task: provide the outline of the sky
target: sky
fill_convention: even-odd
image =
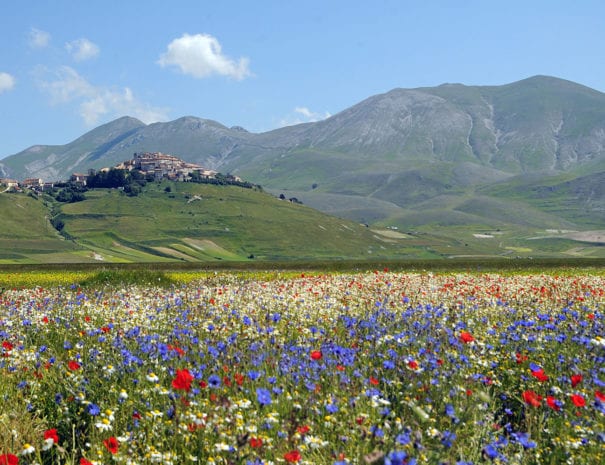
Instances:
[[[228,127],[241,126],[252,132],[262,132],[288,125],[325,119],[371,96],[397,88],[412,88],[454,83],[469,85],[502,85],[540,74],[564,78],[605,93],[605,3],[601,0],[493,0],[371,0],[302,0],[245,1],[165,0],[31,0],[26,2],[1,0],[0,11],[0,158],[20,152],[33,145],[62,145],[107,122],[123,116],[132,116],[148,124],[190,115],[215,120]]]

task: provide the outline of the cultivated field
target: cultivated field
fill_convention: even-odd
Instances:
[[[0,316],[0,464],[288,464],[465,464],[502,463],[519,464],[602,463],[605,459],[605,279],[602,269],[538,272],[395,272],[382,269],[356,272],[246,271],[223,272],[186,270],[161,272],[92,270],[22,272],[6,271],[1,275]]]

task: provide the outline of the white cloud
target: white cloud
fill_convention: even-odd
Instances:
[[[4,72],[0,72],[0,94],[13,88],[15,84],[15,80],[13,76],[9,74]]]
[[[183,74],[187,74],[201,79],[213,75],[227,76],[237,80],[241,80],[251,75],[248,66],[250,61],[246,58],[240,58],[237,62],[222,54],[221,44],[213,36],[205,34],[199,34],[193,35],[186,34],[168,44],[166,52],[161,55],[157,63],[162,67],[175,66],[179,68]]]
[[[71,67],[64,66],[55,71],[50,80],[43,78],[39,81],[40,87],[49,94],[52,104],[66,104],[72,102],[78,104],[80,115],[88,126],[96,125],[102,117],[118,117],[126,115],[137,118],[146,123],[167,120],[167,110],[162,108],[156,108],[137,99],[130,88],[116,89],[108,88],[91,84]]]
[[[71,54],[75,61],[82,61],[87,60],[94,57],[98,55],[100,50],[98,46],[89,40],[85,38],[81,38],[67,43],[65,45],[66,50]]]
[[[48,32],[37,29],[32,27],[29,34],[29,44],[31,48],[44,48],[48,46],[51,38],[51,36]]]
[[[310,122],[315,122],[328,118],[332,115],[328,112],[321,113],[312,111],[306,107],[295,107],[292,113],[281,119],[279,123],[280,127],[293,125]]]

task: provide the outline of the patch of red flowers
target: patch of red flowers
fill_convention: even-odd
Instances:
[[[12,343],[6,340],[2,342],[2,347],[7,351],[11,351],[14,347]]]
[[[103,443],[106,448],[111,454],[115,454],[118,452],[119,444],[118,440],[114,437],[113,436],[108,439],[104,440]]]
[[[573,374],[575,375],[571,375],[570,380],[571,378],[572,387],[574,388],[583,381],[583,376],[580,374]]]
[[[302,457],[299,451],[296,450],[292,450],[284,454],[284,459],[289,463],[296,463],[300,461]]]
[[[45,440],[52,439],[52,440],[54,444],[58,444],[59,442],[58,433],[57,435],[57,430],[53,428],[48,430],[44,432],[44,438]]]
[[[552,409],[556,411],[560,411],[560,407],[555,398],[556,397],[551,396],[547,396],[546,401],[547,401],[547,405]]]
[[[537,370],[531,372],[532,376],[539,380],[537,381],[543,382],[547,381],[549,378],[549,376],[545,374],[544,370],[541,368]]]
[[[70,360],[68,363],[68,366],[69,370],[74,371],[78,370],[81,366],[78,362],[74,360]]]
[[[462,342],[466,344],[467,343],[473,342],[475,340],[474,338],[469,332],[465,331],[461,331],[459,339]]]
[[[4,455],[0,455],[0,465],[18,465],[19,461],[18,457],[16,455],[12,454],[2,454]]]
[[[586,405],[586,401],[583,396],[582,396],[578,394],[572,394],[571,397],[572,403],[577,407],[583,407]]]
[[[183,369],[181,370],[177,370],[175,378],[172,381],[172,386],[174,389],[181,390],[189,391],[191,387],[191,384],[194,378],[191,374],[188,369]]]
[[[297,427],[297,432],[302,435],[307,434],[305,433],[309,432],[310,428],[308,425],[305,425]]]
[[[534,407],[538,407],[541,405],[542,397],[532,390],[527,390],[523,392],[522,396],[525,403]]]
[[[249,443],[250,447],[254,448],[258,448],[262,447],[263,443],[262,439],[261,438],[251,437],[249,441]]]

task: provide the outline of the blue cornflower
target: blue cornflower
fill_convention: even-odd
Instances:
[[[87,411],[90,415],[95,416],[99,415],[100,413],[100,407],[93,403],[90,403],[87,408]]]
[[[406,432],[399,434],[395,439],[396,442],[401,445],[406,445],[410,443],[411,441],[410,433],[406,431]]]
[[[524,449],[535,448],[536,446],[536,442],[530,440],[530,436],[529,433],[514,433],[514,437],[516,438],[518,443],[522,445]]]
[[[451,448],[453,442],[456,438],[457,437],[455,433],[448,431],[444,431],[441,440],[442,445],[443,445],[447,448]]]
[[[257,400],[262,406],[269,405],[272,403],[271,395],[270,391],[264,388],[256,388]]]
[[[492,459],[492,460],[496,458],[500,455],[496,447],[492,444],[487,444],[483,449],[484,454],[490,459]]]
[[[208,383],[211,388],[217,388],[220,386],[221,382],[221,380],[219,376],[215,374],[211,375],[210,375],[208,379]]]
[[[460,421],[458,417],[456,416],[454,406],[451,404],[446,404],[445,408],[445,412],[447,416],[451,418],[453,423],[457,425]]]
[[[338,406],[332,403],[326,405],[326,411],[330,413],[331,414],[337,413],[339,409]]]
[[[407,457],[408,457],[406,452],[402,451],[392,451],[385,457],[384,462],[385,465],[403,465],[409,462],[406,461]]]

